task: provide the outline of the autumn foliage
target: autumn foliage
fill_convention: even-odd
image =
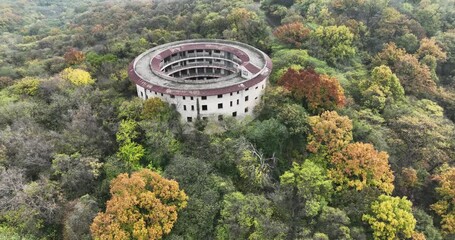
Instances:
[[[94,239],[153,239],[161,239],[164,235],[169,233],[177,219],[177,212],[187,206],[187,197],[176,181],[163,178],[158,174],[147,169],[144,169],[134,173],[129,176],[125,173],[112,180],[110,192],[113,197],[107,202],[106,211],[98,214],[95,218],[91,227],[91,231]]]
[[[377,54],[373,62],[374,65],[388,65],[400,80],[401,84],[407,93],[418,95],[423,94],[436,93],[436,84],[432,78],[430,69],[427,65],[420,63],[417,57],[408,53],[403,49],[398,48],[394,43],[388,43],[381,52]],[[419,54],[429,54],[429,47],[419,49]]]
[[[331,155],[333,153],[342,149],[352,141],[352,128],[353,128],[351,120],[347,117],[343,116],[339,116],[337,112],[333,111],[327,111],[318,116],[313,116],[309,118],[309,123],[311,130],[311,132],[308,137],[308,141],[307,150],[313,153],[323,153]]]
[[[295,22],[291,23],[285,24],[279,27],[273,32],[274,36],[282,42],[286,44],[289,44],[299,48],[301,47],[303,42],[309,37],[310,31],[309,29],[304,26],[301,22]]]
[[[319,113],[325,110],[332,110],[338,107],[344,107],[346,99],[345,100],[344,91],[337,79],[329,76],[316,73],[313,69],[302,69],[298,71],[291,68],[289,68],[285,74],[281,78],[278,83],[290,91],[295,99],[299,101],[303,101],[307,108],[312,112]]]
[[[376,187],[386,193],[391,194],[394,188],[393,182],[394,176],[388,163],[388,154],[385,152],[378,152],[371,144],[359,143],[351,143],[345,147],[342,151],[334,153],[331,160],[333,166],[329,171],[329,175],[332,179],[334,183],[340,185],[336,188],[340,190],[346,188],[354,188],[357,190],[361,190],[368,186],[372,187]]]
[[[74,48],[70,48],[64,55],[65,62],[66,62],[71,65],[78,64],[82,62],[85,58],[85,54],[81,51],[78,50]]]
[[[455,167],[450,167],[452,168],[447,169],[440,174],[434,178],[439,182],[439,186],[435,189],[440,194],[441,199],[430,207],[442,218],[441,222],[441,226],[443,233],[448,234],[455,234]]]

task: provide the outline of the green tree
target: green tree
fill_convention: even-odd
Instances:
[[[324,169],[309,160],[305,160],[301,165],[294,162],[292,168],[284,173],[280,178],[280,183],[292,195],[290,197],[294,199],[293,208],[298,209],[303,212],[303,216],[310,217],[315,217],[329,202],[333,193],[333,189],[331,180],[329,180]]]
[[[262,121],[254,121],[251,125],[247,127],[246,132],[246,137],[250,140],[264,153],[266,157],[270,157],[276,154],[281,155],[283,149],[288,138],[288,132],[285,126],[275,119],[274,118]]]
[[[239,192],[235,192],[225,196],[221,213],[221,217],[216,232],[217,234],[216,239],[249,239],[253,240],[266,239],[285,239],[286,227],[284,224],[273,219],[274,212],[272,207],[270,201],[263,197],[250,194],[245,195]]]
[[[365,105],[368,107],[382,111],[384,108],[387,100],[392,102],[395,100],[400,100],[404,98],[404,90],[395,74],[393,74],[390,68],[384,65],[380,65],[382,66],[376,67],[372,70],[371,77],[369,80],[365,80],[360,83]]]
[[[412,213],[412,202],[406,199],[406,197],[401,198],[399,197],[393,197],[385,195],[380,195],[376,201],[371,204],[371,213],[365,214],[362,216],[363,221],[367,222],[373,230],[373,235],[375,240],[385,239],[392,240],[399,238],[410,238],[414,232],[416,221]]]
[[[355,47],[353,45],[354,34],[347,27],[342,25],[343,26],[337,26],[319,27],[314,31],[313,38],[317,41],[318,45],[315,51],[317,55],[322,57],[328,62],[333,64],[341,62],[345,62],[355,55],[356,51]]]

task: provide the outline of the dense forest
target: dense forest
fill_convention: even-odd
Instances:
[[[313,239],[317,240],[332,239],[455,239],[455,0],[133,0],[0,0],[0,239]],[[256,118],[240,121],[228,117],[220,122],[197,121],[193,126],[181,122],[175,109],[158,99],[140,100],[127,75],[128,64],[139,54],[149,48],[172,41],[196,38],[214,38],[235,40],[255,46],[271,56],[274,68],[262,102],[255,110]]]

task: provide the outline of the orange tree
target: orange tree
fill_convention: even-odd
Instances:
[[[295,99],[303,102],[306,108],[313,113],[319,113],[325,110],[332,110],[338,107],[343,107],[345,104],[345,100],[344,91],[337,79],[329,76],[319,74],[312,69],[302,69],[298,71],[291,68],[289,68],[285,74],[279,79],[278,83],[290,91]]]
[[[144,169],[133,173],[130,177],[125,173],[118,176],[112,180],[110,191],[112,198],[107,202],[106,211],[98,214],[95,218],[91,226],[92,235],[94,239],[114,239],[118,240],[129,239],[161,239],[164,235],[169,233],[177,219],[177,211],[186,207],[188,199],[184,191],[179,189],[179,185],[176,181],[163,178],[158,174],[147,169]]]
[[[309,37],[310,32],[311,31],[302,24],[304,23],[298,22],[294,22],[292,23],[284,24],[284,25],[277,27],[273,33],[275,37],[285,44],[289,44],[295,46],[296,48],[300,48],[301,47],[303,42]]]
[[[308,137],[308,141],[307,150],[313,153],[317,153],[330,156],[333,153],[342,149],[351,142],[353,138],[352,135],[352,121],[348,117],[344,116],[339,116],[337,112],[333,111],[326,111],[319,116],[315,116],[309,117],[308,121],[310,126],[311,132]]]
[[[394,188],[393,182],[394,176],[388,163],[388,154],[385,152],[378,152],[371,144],[359,143],[350,143],[341,151],[334,153],[331,159],[332,167],[329,171],[329,175],[334,183],[338,185],[337,189],[340,190],[346,188],[354,188],[357,190],[361,190],[368,186],[375,187],[388,194],[391,194]]]

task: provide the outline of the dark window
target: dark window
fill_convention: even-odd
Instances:
[[[231,100],[230,102],[230,107],[234,106],[233,105],[233,102]]]
[[[175,95],[170,95],[170,98],[175,98]]]
[[[187,117],[187,122],[192,122],[192,117]]]
[[[202,110],[205,111],[208,109],[207,106],[208,105],[202,105]]]
[[[207,98],[207,96],[201,96],[202,101],[203,100],[206,100]]]
[[[143,96],[143,92],[140,92],[141,96],[142,98]]]
[[[194,98],[192,97],[189,98],[192,100],[194,100]]]
[[[255,97],[255,99],[258,99],[258,97]]]
[[[157,94],[157,92],[153,92],[155,93],[156,96]]]
[[[183,105],[183,110],[186,111],[187,110],[186,105]]]
[[[245,113],[248,112],[248,107],[245,108]]]
[[[163,93],[161,93],[161,96],[163,96]]]
[[[248,96],[245,96],[245,101],[248,101],[249,97],[248,99]]]
[[[184,101],[186,99],[184,95],[183,98]]]
[[[239,91],[237,91],[237,94],[239,94]]]
[[[218,121],[222,121],[223,119],[223,115],[218,115]]]
[[[232,115],[234,117],[238,116],[237,115],[237,112],[233,112]]]
[[[233,93],[231,91],[230,96],[233,96]]]
[[[223,108],[223,104],[221,103],[218,104],[218,109],[222,109]]]
[[[202,117],[203,120],[206,121],[208,120],[208,117]]]
[[[258,86],[256,86],[255,89],[258,89]]]
[[[194,105],[191,105],[191,110],[194,111]]]
[[[246,88],[245,91],[248,91],[249,89],[250,88]]]
[[[237,99],[237,105],[239,105],[239,99]]]
[[[221,94],[220,94],[216,97],[221,98],[224,96]]]
[[[262,89],[264,89],[264,85],[262,85]]]

